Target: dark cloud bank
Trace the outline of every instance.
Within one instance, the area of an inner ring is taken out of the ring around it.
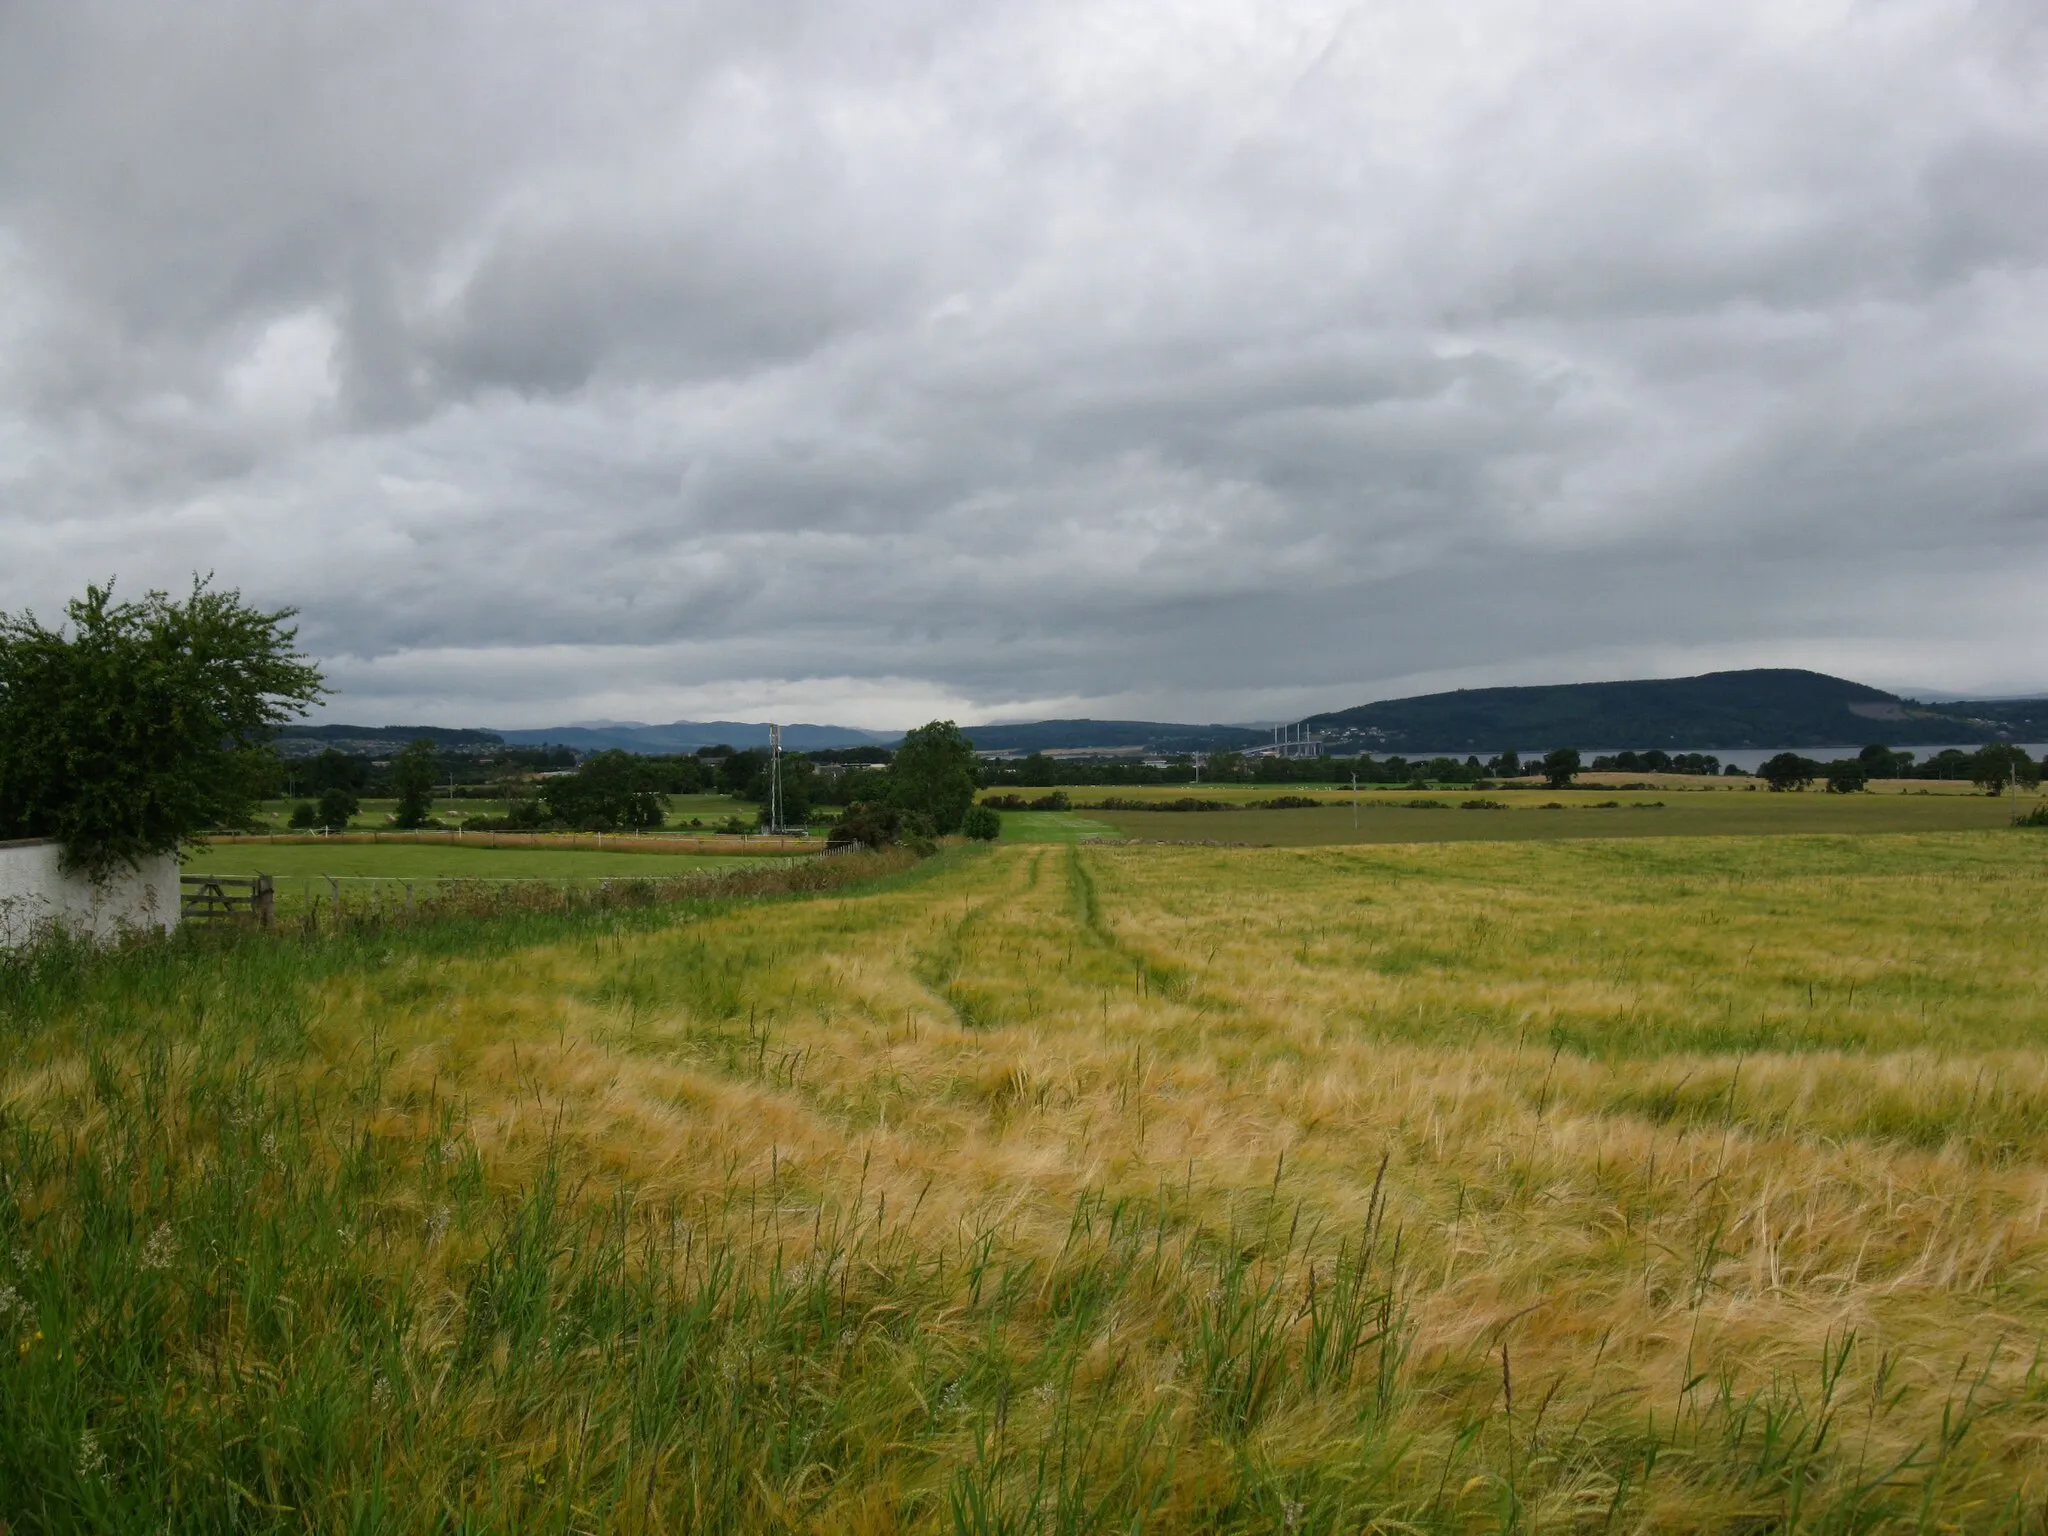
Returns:
[[[351,717],[530,724],[580,717],[777,716],[896,726],[933,714],[1266,718],[1432,687],[1801,664],[1894,685],[1990,692],[2048,685],[2048,14],[2034,3],[1809,3],[959,4],[133,4],[24,0],[0,8],[0,607],[50,609],[91,577],[172,584],[209,567],[261,600],[296,603]]]

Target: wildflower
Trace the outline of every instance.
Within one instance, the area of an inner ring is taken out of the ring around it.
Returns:
[[[100,1446],[94,1431],[87,1429],[81,1434],[77,1459],[77,1473],[82,1478],[92,1478],[102,1475],[107,1461],[106,1454]]]
[[[155,1229],[145,1243],[140,1262],[143,1269],[156,1270],[168,1270],[177,1254],[178,1242],[175,1232],[169,1223],[162,1223]]]
[[[442,1161],[451,1162],[458,1160],[462,1154],[462,1147],[459,1141],[451,1139],[442,1144],[439,1150]]]
[[[392,1390],[389,1380],[381,1373],[373,1378],[370,1395],[372,1405],[379,1408],[387,1406],[391,1400]]]
[[[941,1394],[938,1407],[943,1411],[951,1411],[959,1406],[962,1398],[962,1388],[959,1379],[948,1384]]]
[[[1283,1503],[1283,1527],[1288,1530],[1293,1530],[1299,1525],[1303,1512],[1303,1504],[1298,1500],[1288,1500]]]
[[[18,1291],[12,1284],[0,1285],[0,1318],[4,1318],[16,1307],[22,1305]]]
[[[32,1254],[26,1246],[18,1246],[12,1250],[12,1258],[17,1269],[25,1271],[31,1266]]]
[[[426,1240],[430,1247],[436,1245],[446,1233],[452,1220],[452,1211],[448,1206],[442,1205],[435,1208],[428,1218],[426,1225]]]
[[[260,1149],[266,1159],[275,1159],[277,1144],[277,1137],[274,1129],[265,1132],[261,1140]]]
[[[1049,1406],[1056,1400],[1057,1390],[1053,1383],[1047,1382],[1034,1389],[1034,1396],[1041,1405]]]

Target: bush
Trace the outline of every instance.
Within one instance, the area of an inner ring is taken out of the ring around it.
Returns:
[[[1072,807],[1070,797],[1062,790],[1056,790],[1051,794],[1039,797],[1030,802],[1029,810],[1037,811],[1067,811]]]
[[[904,835],[903,814],[895,806],[863,802],[852,805],[833,827],[827,839],[828,850],[860,847],[878,849],[895,844]]]
[[[1868,774],[1867,768],[1860,760],[1848,759],[1829,764],[1826,773],[1826,790],[1832,794],[1848,794],[1865,792],[1867,786]]]
[[[1460,802],[1460,808],[1471,810],[1505,810],[1510,808],[1506,803],[1488,798],[1480,797]]]
[[[296,830],[313,830],[320,826],[319,811],[311,801],[303,801],[294,806],[288,822],[290,828]]]
[[[963,817],[962,832],[970,839],[992,843],[1001,835],[1001,816],[997,811],[985,805],[977,805],[970,808]]]
[[[1250,809],[1280,810],[1318,807],[1323,803],[1313,798],[1299,795],[1281,795],[1262,801],[1251,802]]]
[[[2048,827],[2048,804],[2040,804],[2028,811],[2014,816],[2012,824],[2017,827]]]

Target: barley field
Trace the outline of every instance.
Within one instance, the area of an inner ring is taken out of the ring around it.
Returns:
[[[1680,838],[1273,848],[1010,844],[962,850],[837,891],[149,945],[103,960],[52,947],[0,968],[0,1514],[17,1531],[675,1531],[2038,1530],[2048,1494],[2048,933],[2048,840],[2008,829],[1915,835]]]

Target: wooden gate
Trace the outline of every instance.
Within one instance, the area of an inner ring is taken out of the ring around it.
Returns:
[[[201,875],[183,875],[180,880],[181,890],[180,914],[183,921],[252,921],[264,927],[270,926],[274,916],[274,884],[272,876],[228,877]]]

